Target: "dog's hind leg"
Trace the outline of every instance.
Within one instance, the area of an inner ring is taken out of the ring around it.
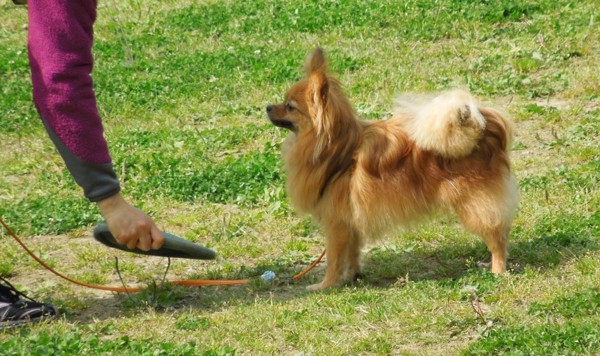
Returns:
[[[324,224],[326,239],[326,249],[327,267],[325,276],[322,282],[308,287],[309,290],[314,291],[340,285],[344,282],[344,275],[349,246],[354,245],[351,242],[352,230],[348,225],[340,221],[330,221]]]
[[[490,189],[490,185],[481,188],[461,189],[460,191],[469,192],[453,200],[452,204],[462,224],[469,230],[481,236],[492,256],[491,264],[491,271],[496,274],[504,273],[506,269],[506,262],[508,255],[508,239],[512,222],[518,203],[518,197],[516,183],[510,176],[506,181],[499,184],[494,189]]]
[[[492,273],[499,274],[506,272],[506,262],[508,255],[508,241],[509,229],[502,228],[484,235],[482,237],[488,248],[491,254],[491,261],[489,264],[485,264],[486,267],[490,266]]]
[[[481,237],[491,254],[491,262],[481,264],[486,267],[491,267],[491,271],[496,274],[500,274],[506,272],[506,262],[508,255],[508,239],[510,228],[502,224],[493,228],[488,226],[485,222],[477,220],[476,213],[472,214],[469,212],[464,212],[458,213],[460,219],[465,227],[469,230],[481,236]]]

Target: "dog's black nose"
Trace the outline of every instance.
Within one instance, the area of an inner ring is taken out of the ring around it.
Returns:
[[[267,113],[268,112],[271,112],[272,110],[272,105],[268,105],[266,108]]]

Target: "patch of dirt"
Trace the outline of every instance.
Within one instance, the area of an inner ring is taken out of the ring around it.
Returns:
[[[544,122],[538,119],[522,120],[517,121],[513,120],[514,128],[513,148],[511,154],[513,163],[517,176],[527,176],[545,171],[550,167],[554,167],[568,162],[564,161],[568,156],[559,151],[567,148],[561,143],[565,138],[563,132],[562,122]],[[551,98],[515,102],[512,97],[494,98],[493,102],[485,102],[484,104],[509,112],[511,107],[516,105],[523,106],[527,104],[533,104],[543,107],[553,108],[566,115],[575,108],[588,112],[600,109],[600,102],[591,100],[583,101],[571,99]]]
[[[55,236],[38,236],[23,238],[24,243],[38,256],[48,263],[57,271],[77,280],[88,271],[100,275],[107,280],[100,285],[116,286],[123,286],[113,262],[115,257],[119,258],[120,273],[128,287],[146,287],[149,281],[160,283],[164,275],[167,262],[167,258],[139,255],[105,247],[94,240],[90,231],[78,232],[75,237],[63,235]],[[116,318],[126,317],[152,305],[162,311],[165,307],[154,305],[152,291],[138,294],[117,293],[78,286],[55,275],[38,264],[19,247],[16,251],[19,255],[14,274],[9,277],[9,281],[32,298],[53,303],[57,305],[69,322],[91,323]],[[273,298],[273,287],[277,290],[277,300],[285,300],[292,299],[306,293],[304,286],[315,282],[322,275],[317,269],[298,283],[284,279],[276,281],[275,286],[264,290],[252,285],[196,288],[188,288],[180,287],[167,302],[170,308],[192,308],[218,311],[229,306],[252,302],[257,298]],[[203,279],[214,279],[209,272],[220,262],[179,259],[172,259],[170,268],[166,276],[167,280],[175,280],[188,279],[192,276],[199,276]],[[256,266],[257,261],[227,259],[227,264]],[[0,248],[4,245],[16,243],[7,239],[0,240]],[[101,268],[105,269],[108,264],[110,270],[102,272]]]
[[[35,299],[52,302],[62,298],[68,302],[73,300],[78,307],[68,307],[68,317],[74,321],[87,322],[99,317],[108,318],[116,316],[118,312],[114,293],[81,287],[64,280],[45,269],[31,258],[24,250],[19,247],[19,251],[24,256],[21,264],[15,268],[15,273],[8,278],[11,283],[17,286],[28,295]],[[98,243],[90,236],[75,239],[64,235],[57,236],[36,236],[22,239],[28,248],[45,262],[50,264],[57,272],[68,276],[79,269],[74,266],[77,260],[77,251],[98,249]],[[117,282],[111,279],[110,284]]]

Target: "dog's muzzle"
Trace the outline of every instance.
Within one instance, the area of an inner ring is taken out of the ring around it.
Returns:
[[[274,109],[274,105],[268,105],[266,108],[267,115],[270,121],[276,126],[294,131],[295,129],[293,123],[287,120],[283,119],[275,118],[274,115],[275,110]]]

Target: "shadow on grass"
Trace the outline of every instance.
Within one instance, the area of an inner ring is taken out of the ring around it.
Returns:
[[[250,285],[193,288],[175,287],[166,285],[152,286],[140,293],[127,295],[122,293],[108,298],[83,300],[88,308],[66,317],[84,323],[116,317],[135,317],[141,310],[152,309],[157,312],[180,313],[190,309],[214,312],[236,306],[253,304],[258,300],[270,300],[274,302],[283,302],[309,295],[305,287],[318,282],[323,277],[326,261],[299,281],[292,281],[287,277],[281,277],[272,285],[262,284],[256,277],[263,270],[274,269],[278,276],[291,275],[298,270],[298,265],[284,265],[270,265],[258,266],[253,270],[243,270],[238,278],[254,278]],[[356,285],[374,288],[390,288],[400,282],[433,280],[443,284],[463,283],[472,279],[476,283],[489,278],[481,276],[482,271],[477,266],[477,262],[489,260],[489,254],[483,242],[474,237],[467,242],[453,243],[446,241],[433,248],[408,248],[404,250],[382,246],[372,250],[363,257],[363,276]],[[537,269],[551,268],[587,252],[600,250],[600,214],[596,213],[589,217],[557,216],[552,219],[541,219],[533,228],[526,230],[517,227],[513,233],[508,264],[510,273],[519,274],[530,268]]]
[[[436,248],[416,251],[411,247],[404,251],[384,247],[375,249],[365,256],[363,272],[365,273],[364,284],[384,287],[396,283],[399,278],[408,277],[412,281],[425,280],[456,279],[460,277],[477,266],[477,262],[487,262],[491,258],[484,243],[475,236],[471,241],[453,244],[447,241]],[[527,231],[517,226],[513,231],[509,245],[508,271],[517,275],[529,268],[551,268],[587,252],[600,250],[600,211],[586,217],[565,215],[542,219],[531,229]]]

